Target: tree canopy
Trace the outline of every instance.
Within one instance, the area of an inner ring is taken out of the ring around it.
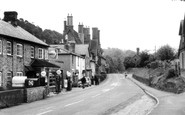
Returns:
[[[37,26],[32,23],[28,22],[30,21],[25,20],[22,18],[21,17],[18,21],[18,26],[22,27],[24,29],[33,35],[49,44],[55,44],[60,42],[62,38],[62,34],[61,34],[58,32],[48,29],[43,30],[41,27]]]

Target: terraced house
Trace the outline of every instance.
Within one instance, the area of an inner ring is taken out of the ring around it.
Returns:
[[[48,67],[57,67],[57,66],[51,63],[47,62],[48,58],[48,44],[47,44],[29,33],[17,25],[17,12],[5,12],[4,15],[4,19],[0,21],[0,90],[11,89],[12,87],[12,78],[15,76],[26,76],[29,78],[39,78],[41,71],[45,70],[47,66]]]

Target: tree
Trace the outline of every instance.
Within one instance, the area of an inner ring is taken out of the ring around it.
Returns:
[[[159,59],[163,61],[166,60],[173,60],[175,57],[175,50],[171,47],[169,45],[165,45],[163,46],[159,49],[157,51],[157,59]]]
[[[133,59],[134,58],[129,56],[125,58],[123,64],[124,62],[125,69],[132,68],[130,67],[135,67],[135,63]]]
[[[140,62],[139,66],[142,67],[146,66],[149,62],[150,55],[149,55],[147,51],[144,51],[140,53]]]

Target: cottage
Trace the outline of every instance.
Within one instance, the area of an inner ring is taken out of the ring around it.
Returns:
[[[0,89],[2,90],[7,89],[11,89],[12,87],[12,78],[15,76],[26,76],[29,78],[40,78],[41,76],[41,72],[44,71],[48,72],[49,70],[48,66],[49,67],[58,67],[58,66],[48,62],[48,44],[47,44],[29,33],[17,25],[17,12],[5,12],[4,15],[4,19],[0,21]],[[39,79],[39,85],[41,81]]]

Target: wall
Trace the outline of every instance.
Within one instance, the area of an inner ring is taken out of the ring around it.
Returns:
[[[36,101],[39,100],[44,99],[45,95],[44,97],[44,93],[46,89],[43,87],[34,87],[32,88],[27,88],[25,92],[26,100],[25,101],[29,103],[30,102]]]
[[[185,69],[185,51],[181,51],[179,57],[180,63],[180,67],[181,69]]]

